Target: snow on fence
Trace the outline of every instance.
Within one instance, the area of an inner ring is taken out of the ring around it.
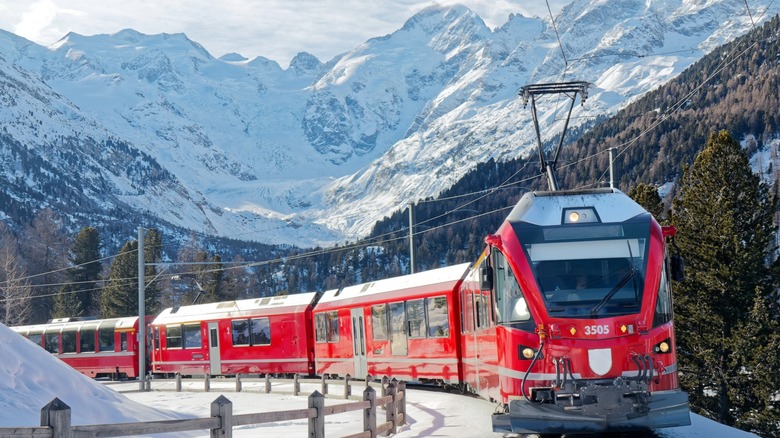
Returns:
[[[207,418],[90,425],[71,425],[71,408],[57,398],[41,409],[41,427],[22,427],[0,428],[0,437],[53,438],[115,437],[202,430],[209,430],[211,438],[232,438],[232,427],[304,419],[308,419],[309,438],[325,438],[325,416],[359,410],[363,410],[363,431],[342,438],[374,438],[382,434],[391,435],[397,433],[397,427],[406,423],[406,392],[405,383],[383,379],[381,397],[376,397],[376,390],[368,384],[363,392],[362,401],[337,405],[325,406],[325,395],[315,390],[308,398],[308,408],[295,410],[233,415],[231,401],[221,394],[211,405],[211,416]],[[385,407],[385,422],[377,425],[377,407]],[[344,379],[344,398],[349,398],[351,394],[350,378]],[[299,393],[302,380],[296,375],[293,380],[295,396]],[[329,381],[324,378],[313,382],[321,383],[323,391],[326,395]],[[271,392],[270,377],[265,377],[265,393]],[[236,391],[242,391],[242,378],[236,376]],[[210,378],[206,375],[204,387],[207,392],[210,388]],[[181,390],[181,377],[177,376],[176,390]],[[147,379],[147,390],[150,384]]]

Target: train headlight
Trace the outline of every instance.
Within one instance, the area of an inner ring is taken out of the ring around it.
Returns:
[[[655,353],[659,353],[664,354],[669,353],[671,349],[670,345],[669,340],[665,340],[656,345],[654,348]]]
[[[581,207],[579,208],[565,208],[563,212],[563,223],[566,224],[589,223],[595,223],[600,222],[599,218],[594,208],[590,207]]]
[[[522,346],[524,345],[519,345],[518,348],[518,359],[523,360],[530,360],[534,358],[537,354],[537,350],[534,349],[530,347]]]

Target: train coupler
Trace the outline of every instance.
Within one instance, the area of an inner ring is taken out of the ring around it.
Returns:
[[[585,385],[575,389],[571,383],[566,389],[557,391],[545,388],[534,388],[532,400],[521,398],[510,400],[507,413],[493,416],[493,431],[500,432],[549,434],[608,432],[616,432],[653,429],[689,425],[690,419],[687,393],[679,390],[648,392],[646,384],[626,379],[618,379],[606,385],[604,381],[592,382],[577,382]]]

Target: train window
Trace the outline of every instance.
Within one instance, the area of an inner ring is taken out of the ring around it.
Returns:
[[[90,352],[95,352],[95,329],[89,328],[91,329],[82,329],[80,332],[80,347],[79,351],[83,353]]]
[[[76,353],[76,344],[77,346],[76,337],[76,330],[72,331],[63,331],[61,334],[62,349],[62,353]]]
[[[155,327],[152,329],[153,339],[153,349],[158,350],[160,349],[160,332],[159,327]]]
[[[426,335],[426,328],[424,307],[424,303],[422,299],[418,300],[411,300],[406,302],[407,319],[407,323],[409,335],[410,338],[424,338]]]
[[[201,329],[200,324],[184,324],[183,327],[184,344],[184,348],[201,348],[202,346]]]
[[[372,317],[372,322],[373,340],[388,340],[387,325],[387,306],[385,303],[380,305],[376,305],[371,307]]]
[[[271,343],[270,322],[269,318],[262,318],[258,319],[251,319],[251,339],[252,345],[268,345]]]
[[[28,338],[31,341],[39,346],[43,345],[42,344],[42,341],[43,335],[41,334],[30,334]]]
[[[657,301],[653,324],[654,328],[671,321],[672,319],[671,291],[669,287],[669,283],[667,277],[667,267],[665,262],[662,270],[659,287]]]
[[[493,265],[495,266],[494,283],[495,298],[497,310],[497,322],[501,323],[524,322],[531,320],[531,316],[522,290],[505,256],[499,251],[493,251]]]
[[[407,355],[408,350],[407,339],[407,333],[405,315],[406,317],[404,302],[399,302],[397,303],[391,303],[389,308],[391,329],[391,351],[392,355]]]
[[[249,346],[249,325],[248,320],[233,320],[232,323],[232,340],[234,346],[242,345]]]
[[[166,326],[166,330],[167,348],[182,348],[182,325],[170,325]]]
[[[339,342],[339,324],[337,311],[331,311],[329,312],[325,312],[315,315],[316,337],[316,342]]]
[[[98,330],[99,351],[114,351],[114,332],[113,328],[102,328]]]
[[[446,296],[440,296],[438,297],[426,298],[426,303],[428,326],[428,337],[449,337],[448,305]]]
[[[45,350],[53,354],[59,354],[59,333],[47,333],[44,335],[45,345],[44,343]]]
[[[128,349],[127,332],[121,332],[120,335],[120,347],[121,351],[127,351]]]

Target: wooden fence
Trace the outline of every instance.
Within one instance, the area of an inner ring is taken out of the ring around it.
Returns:
[[[363,431],[342,438],[375,438],[382,434],[387,436],[397,433],[398,426],[404,425],[406,418],[406,388],[404,383],[393,380],[382,386],[382,397],[377,397],[376,390],[368,384],[362,394],[362,401],[330,406],[325,406],[325,395],[315,390],[308,398],[308,408],[286,411],[233,415],[231,402],[224,396],[219,396],[211,405],[211,416],[206,418],[92,425],[71,425],[71,408],[57,398],[41,409],[41,427],[0,428],[0,437],[49,438],[76,438],[115,437],[202,430],[209,430],[211,438],[232,438],[232,427],[304,419],[308,419],[308,436],[312,438],[325,438],[325,416],[359,410],[363,410]],[[377,425],[377,407],[385,407],[385,421]],[[345,398],[350,398],[351,388],[349,379],[345,379]],[[294,391],[300,391],[301,380],[297,376],[294,380]],[[242,378],[236,377],[236,390],[241,392]],[[204,389],[209,391],[210,379],[206,376]],[[322,379],[323,390],[327,393],[328,380]],[[266,377],[266,392],[270,392],[270,378]],[[181,391],[181,379],[177,377],[177,389]]]

